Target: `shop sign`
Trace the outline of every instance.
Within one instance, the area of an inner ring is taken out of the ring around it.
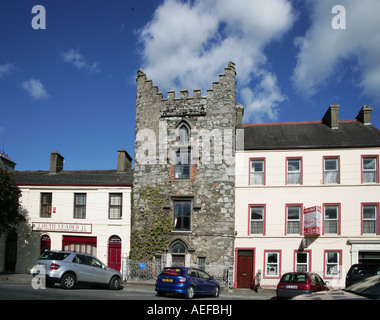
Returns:
[[[312,206],[314,207],[305,208],[304,211],[304,235],[307,236],[319,236],[321,233],[321,207],[319,206]]]
[[[32,222],[32,230],[34,231],[45,232],[54,232],[75,233],[92,233],[92,224],[67,223],[60,223],[40,222]]]

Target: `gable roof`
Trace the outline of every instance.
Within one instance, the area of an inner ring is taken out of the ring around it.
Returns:
[[[12,172],[19,186],[35,185],[42,186],[124,186],[124,187],[133,185],[133,176],[132,169],[121,173],[114,170],[64,170],[56,174],[52,174],[48,171],[18,171]]]
[[[262,150],[285,149],[303,149],[326,148],[351,148],[380,147],[380,130],[372,125],[367,125],[355,120],[349,120],[347,121],[339,121],[339,128],[333,129],[322,123],[322,121],[281,123],[257,124],[243,124],[244,134],[244,150]]]

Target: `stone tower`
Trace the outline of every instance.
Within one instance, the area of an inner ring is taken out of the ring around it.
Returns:
[[[176,97],[174,91],[168,91],[166,99],[140,69],[137,74],[137,94],[136,101],[134,187],[132,222],[132,252],[135,258],[154,258],[164,266],[179,265],[205,267],[210,264],[228,265],[233,262],[234,256],[235,169],[235,131],[237,123],[236,92],[236,77],[235,64],[230,62],[224,72],[208,91],[206,96],[201,96],[201,90],[193,90],[193,96],[189,98],[187,90],[181,90],[180,97]]]

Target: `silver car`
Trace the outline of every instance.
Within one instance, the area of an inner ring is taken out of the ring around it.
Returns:
[[[46,285],[51,286],[58,282],[64,289],[72,289],[78,282],[106,285],[108,285],[110,289],[116,290],[121,288],[122,278],[121,274],[118,271],[108,267],[103,263],[92,255],[83,253],[67,251],[45,251],[38,259],[37,264],[44,267],[46,276]]]

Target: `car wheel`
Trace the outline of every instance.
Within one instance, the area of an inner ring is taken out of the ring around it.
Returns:
[[[62,288],[67,289],[71,289],[75,286],[76,280],[75,276],[72,274],[65,274],[62,278],[60,282]]]
[[[119,289],[121,284],[120,279],[119,277],[115,276],[110,280],[109,287],[110,285],[110,289],[114,290],[118,290]]]
[[[193,286],[189,286],[186,292],[186,298],[188,299],[192,299],[195,295],[195,290]]]
[[[213,292],[212,296],[216,298],[219,297],[220,292],[220,288],[217,286],[216,286],[213,291]]]

